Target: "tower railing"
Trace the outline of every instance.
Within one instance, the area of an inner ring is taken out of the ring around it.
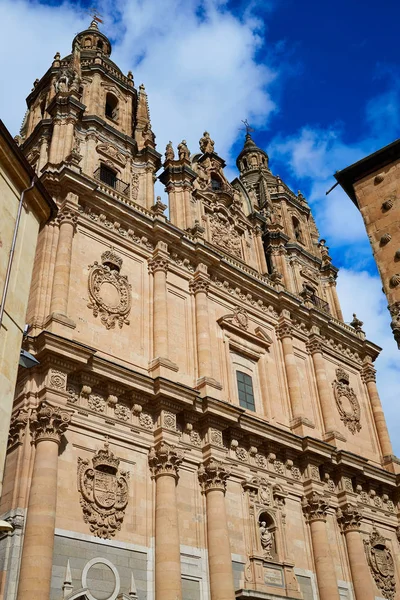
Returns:
[[[94,178],[99,181],[110,187],[116,191],[124,195],[129,196],[130,190],[130,184],[123,181],[116,177],[112,174],[105,170],[100,167],[94,172]]]

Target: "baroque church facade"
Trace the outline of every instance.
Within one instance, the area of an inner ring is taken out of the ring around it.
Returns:
[[[295,194],[270,170],[268,157],[247,132],[237,163],[239,176],[231,182],[224,177],[224,163],[207,132],[201,137],[199,151],[192,154],[183,140],[175,150],[170,142],[163,157],[157,150],[144,86],[135,87],[131,71],[125,76],[110,59],[111,45],[94,20],[88,29],[75,37],[69,57],[56,56],[47,73],[33,85],[19,141],[25,155],[55,200],[60,213],[40,231],[27,317],[30,327],[25,347],[41,364],[18,375],[0,511],[15,529],[0,537],[0,596],[6,600],[108,600],[135,598],[142,600],[227,600],[240,599],[367,600],[400,598],[397,477],[400,465],[393,454],[376,385],[374,363],[380,349],[366,338],[359,320],[344,324],[335,286],[337,273],[303,194]],[[156,177],[165,185],[170,210],[153,194]]]

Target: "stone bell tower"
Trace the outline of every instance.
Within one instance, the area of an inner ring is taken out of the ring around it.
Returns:
[[[400,587],[398,568],[398,460],[394,457],[376,385],[373,363],[380,349],[366,338],[359,320],[344,324],[335,290],[337,271],[317,230],[307,200],[272,173],[268,154],[258,147],[248,131],[237,161],[238,176],[230,182],[224,172],[225,163],[207,130],[201,136],[198,152],[191,153],[184,139],[175,149],[170,141],[163,161],[156,148],[145,89],[134,85],[132,72],[125,76],[111,60],[111,44],[94,22],[72,42],[72,53],[62,59],[59,54],[31,92],[20,139],[22,149],[56,201],[60,212],[40,231],[27,316],[29,330],[25,344],[40,364],[18,376],[0,508],[0,517],[13,523],[13,532],[0,537],[0,600],[129,600],[218,600],[280,598],[291,600],[394,600]],[[157,171],[168,195],[169,216],[160,198],[153,199]]]

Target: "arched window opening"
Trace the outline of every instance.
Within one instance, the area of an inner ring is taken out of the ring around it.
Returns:
[[[222,186],[222,183],[220,179],[213,175],[211,178],[211,186],[214,191],[218,191],[221,190]]]
[[[293,215],[292,220],[293,230],[296,240],[302,243],[302,236],[300,224],[299,220],[295,217]]]
[[[103,50],[104,45],[102,40],[98,40],[97,43],[97,47],[99,50]]]
[[[91,39],[92,38],[88,37],[86,39],[85,37],[84,43],[84,47],[86,48],[90,48],[92,44]]]
[[[266,512],[262,512],[259,516],[259,520],[258,524],[259,528],[260,542],[262,550],[266,559],[273,560],[276,558],[277,554],[275,534],[275,525],[271,516]]]
[[[106,117],[111,119],[113,120],[117,120],[118,116],[118,99],[112,94],[107,92],[105,108],[105,113]]]
[[[248,169],[248,165],[247,160],[248,159],[244,158],[242,160],[244,168],[247,169]]]
[[[106,165],[102,163],[100,166],[100,180],[102,181],[109,186],[113,188],[116,188],[117,184],[117,173],[112,169]]]

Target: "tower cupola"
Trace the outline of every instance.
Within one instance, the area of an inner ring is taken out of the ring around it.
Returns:
[[[79,43],[81,51],[84,53],[88,52],[93,53],[97,53],[99,52],[108,57],[111,55],[112,48],[109,40],[103,33],[99,31],[96,20],[92,20],[89,28],[77,34],[72,43],[72,50],[74,51],[77,42]]]
[[[247,132],[244,146],[237,159],[236,164],[242,176],[256,171],[265,170],[269,170],[269,159],[267,153],[261,149],[256,145],[249,132]]]

